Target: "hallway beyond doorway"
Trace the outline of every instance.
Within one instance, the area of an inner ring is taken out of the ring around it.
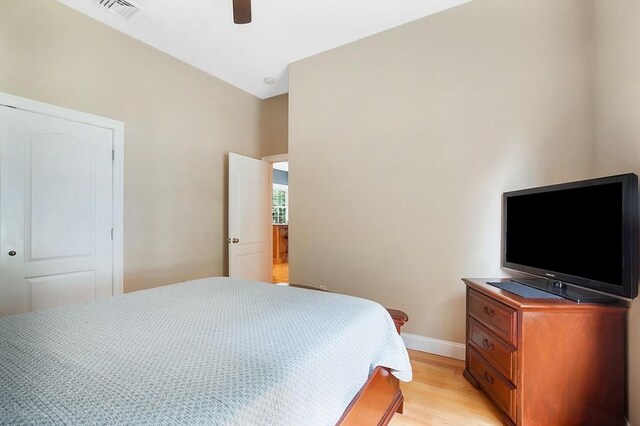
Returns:
[[[289,272],[288,263],[273,263],[272,282],[275,283],[288,283],[289,279]]]

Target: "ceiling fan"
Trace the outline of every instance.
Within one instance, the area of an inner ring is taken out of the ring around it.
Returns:
[[[251,22],[251,0],[233,0],[233,19],[235,24],[246,24]]]

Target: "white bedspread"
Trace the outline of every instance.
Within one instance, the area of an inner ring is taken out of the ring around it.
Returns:
[[[386,310],[379,304],[363,299],[330,293],[222,278],[208,278],[124,295],[93,303],[73,305],[51,310],[0,318],[0,424],[204,424],[227,425],[332,425],[336,422],[375,366],[380,365],[391,368],[400,380],[411,381],[411,369],[406,350]]]

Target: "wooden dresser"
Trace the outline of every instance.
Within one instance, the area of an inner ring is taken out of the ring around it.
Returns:
[[[503,414],[505,424],[532,425],[625,425],[626,363],[626,305],[579,304],[565,299],[526,299],[487,284],[500,279],[463,279],[467,287],[466,310],[466,365],[464,376],[470,383],[484,391]]]

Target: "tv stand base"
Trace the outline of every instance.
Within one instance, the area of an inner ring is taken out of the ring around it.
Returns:
[[[518,278],[511,281],[544,291],[579,303],[593,303],[616,304],[620,303],[620,299],[612,297],[599,293],[580,288],[558,280],[552,280],[541,278]]]

